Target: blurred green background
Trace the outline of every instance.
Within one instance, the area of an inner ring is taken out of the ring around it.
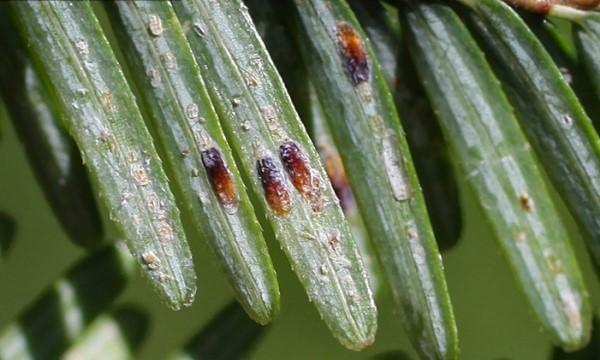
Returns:
[[[446,273],[456,315],[463,359],[549,359],[551,348],[548,338],[544,335],[512,279],[506,264],[499,252],[490,231],[475,204],[472,193],[460,183],[465,223],[463,237],[457,247],[443,254]],[[60,228],[35,181],[14,131],[1,113],[0,120],[3,124],[3,137],[0,143],[0,210],[12,214],[17,222],[17,238],[8,258],[0,262],[0,328],[4,327],[28,305],[49,284],[85,252],[70,243]],[[332,337],[305,295],[277,244],[271,243],[270,248],[278,273],[282,296],[282,311],[251,356],[256,359],[366,359],[385,351],[401,349],[413,355],[399,321],[393,313],[388,294],[378,297],[379,313],[379,328],[375,344],[364,352],[356,353],[344,349]],[[194,306],[178,312],[171,311],[161,304],[141,279],[137,277],[118,301],[135,304],[151,313],[151,329],[139,357],[143,359],[162,359],[209,321],[233,297],[224,277],[217,268],[215,259],[201,239],[190,238],[200,282]],[[572,220],[568,218],[569,225],[593,300],[595,312],[599,310],[600,287]]]

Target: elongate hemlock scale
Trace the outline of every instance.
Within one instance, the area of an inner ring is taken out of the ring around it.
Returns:
[[[289,191],[280,169],[278,168],[277,164],[272,158],[267,156],[257,160],[256,164],[258,176],[261,181],[266,201],[272,211],[279,217],[285,217],[290,211],[292,206]]]
[[[287,141],[280,146],[280,155],[282,162],[296,189],[302,196],[310,202],[313,211],[320,212],[323,205],[323,198],[321,194],[321,189],[320,180],[318,174],[312,169],[307,157],[298,146],[295,142]]]
[[[262,324],[270,322],[279,309],[279,291],[276,277],[259,224],[208,94],[202,76],[204,72],[199,69],[180,24],[170,3],[162,1],[120,1],[106,3],[113,24],[118,34],[134,79],[141,93],[146,109],[150,112],[149,123],[160,143],[183,205],[182,209],[198,235],[204,237],[214,251],[232,286],[238,299],[253,319]]]
[[[357,209],[338,154],[327,132],[319,102],[306,74],[306,70],[295,41],[290,32],[286,30],[285,20],[278,15],[285,10],[285,3],[272,3],[268,0],[246,0],[250,13],[271,56],[306,129],[317,149],[334,192],[339,201],[354,238],[359,248],[363,262],[367,270],[372,291],[377,296],[381,281],[377,261],[367,238],[364,226]],[[295,148],[291,142],[284,148],[289,150]],[[314,190],[305,194],[313,194],[318,198],[319,194]],[[304,170],[300,173],[308,175],[308,171]],[[319,179],[313,176],[313,184]],[[307,186],[310,181],[303,181]],[[305,165],[300,167],[306,169]]]
[[[310,126],[312,138],[318,150],[333,189],[340,203],[340,205],[349,224],[353,235],[360,249],[360,253],[368,273],[371,287],[376,297],[384,290],[381,267],[371,241],[369,239],[366,230],[364,222],[360,214],[338,150],[335,146],[326,122],[319,100],[313,85],[309,83],[310,117]]]
[[[350,0],[347,2],[356,16],[377,58],[383,74],[394,96],[396,89],[396,78],[398,71],[400,50],[402,43],[397,39],[400,32],[400,27],[397,8],[385,5],[379,1],[372,1]]]
[[[389,88],[372,49],[350,9],[342,0],[308,0],[294,3],[294,24],[310,77],[316,89],[333,138],[342,158],[360,212],[375,249],[381,261],[383,272],[392,291],[397,310],[414,347],[425,358],[445,359],[458,357],[458,341],[453,312],[448,293],[440,255],[433,234],[420,188]]]
[[[530,147],[494,74],[467,29],[448,5],[418,2],[402,9],[411,55],[426,91],[439,119],[445,136],[468,183],[473,189],[520,287],[542,325],[553,338],[553,342],[566,348],[575,349],[585,344],[589,338],[591,311],[587,292],[565,228],[547,190]]]
[[[99,198],[109,212],[110,218],[124,238],[132,254],[160,297],[174,310],[192,303],[196,289],[196,278],[191,255],[183,230],[178,209],[150,135],[140,114],[138,107],[112,51],[88,2],[38,1],[10,2],[20,32],[28,46],[32,60],[55,102],[57,111],[80,149],[91,178],[99,192]]]
[[[350,24],[341,22],[337,24],[336,30],[336,34],[340,51],[345,61],[346,68],[355,86],[359,85],[360,83],[368,81],[370,72],[366,52],[362,40],[354,30]]]
[[[473,10],[468,13],[469,24],[476,30],[474,33],[480,44],[488,54],[494,70],[500,79],[513,106],[518,119],[554,186],[562,197],[576,220],[598,265],[600,261],[600,189],[600,138],[578,100],[548,53],[520,17],[510,7],[499,0],[463,0]]]
[[[16,32],[6,14],[0,14],[0,61],[3,65],[0,69],[0,92],[3,96],[11,119],[38,182],[63,229],[73,242],[89,248],[98,246],[103,240],[102,226],[89,181],[76,146],[58,121],[51,106],[50,98],[14,34]],[[6,10],[6,4],[1,4],[0,11]]]
[[[334,190],[340,202],[340,205],[347,216],[347,210],[355,206],[354,199],[342,162],[336,148],[335,152],[332,147],[332,142],[329,143],[322,140],[318,141],[319,151],[323,160],[325,168]]]
[[[351,0],[349,3],[370,40],[381,66],[384,75],[393,93],[418,177],[438,246],[442,251],[453,247],[459,240],[462,229],[462,216],[456,179],[449,158],[448,147],[444,139],[434,114],[418,81],[405,44],[400,39],[400,27],[389,18],[394,15],[397,21],[398,13],[384,7],[380,2],[356,0]]]
[[[172,2],[184,29],[188,29],[187,36],[205,76],[210,94],[226,133],[249,185],[258,199],[275,234],[311,300],[332,332],[346,347],[357,350],[373,343],[376,326],[376,310],[366,274],[355,243],[317,154],[293,107],[283,84],[241,0],[194,0]],[[306,158],[306,162],[295,158],[292,168],[300,163],[311,168],[320,185],[320,199],[323,203],[322,207],[314,207],[318,202],[301,194],[294,186],[293,179],[300,180],[294,173],[288,173],[281,157],[280,147],[290,142],[295,143]]]
[[[209,148],[209,149],[202,151],[202,162],[207,173],[210,182],[214,191],[218,198],[220,203],[225,207],[227,212],[234,213],[238,206],[239,199],[231,173],[225,163],[220,151],[214,147]]]

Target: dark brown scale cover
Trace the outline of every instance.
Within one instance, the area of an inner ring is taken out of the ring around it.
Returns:
[[[296,189],[305,199],[309,200],[313,211],[320,211],[322,207],[323,202],[320,189],[320,179],[313,170],[308,159],[295,142],[291,141],[287,141],[280,146],[280,155],[282,162]]]
[[[291,200],[290,195],[282,174],[273,158],[269,157],[264,157],[256,161],[257,172],[262,184],[266,201],[273,212],[278,216],[284,216],[288,214],[291,209]]]
[[[368,57],[361,39],[352,27],[352,26],[343,22],[338,24],[337,29],[337,36],[339,49],[344,59],[347,70],[355,86],[361,83],[369,80],[369,68]]]
[[[324,157],[324,165],[334,191],[345,214],[347,212],[354,206],[354,198],[339,155],[335,152]]]
[[[212,147],[202,152],[202,161],[207,173],[213,189],[219,200],[222,205],[229,209],[236,209],[238,204],[238,199],[234,181],[230,172],[225,163],[219,150],[213,147]]]

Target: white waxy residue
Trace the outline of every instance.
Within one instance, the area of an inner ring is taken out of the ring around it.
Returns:
[[[397,147],[395,142],[395,138],[389,131],[383,138],[383,157],[385,168],[392,190],[394,198],[398,201],[404,201],[410,198],[410,192],[402,167],[401,168],[402,162],[399,156]]]
[[[159,16],[154,14],[150,14],[149,16],[148,27],[150,33],[154,36],[159,36],[162,34],[163,30],[162,22]]]

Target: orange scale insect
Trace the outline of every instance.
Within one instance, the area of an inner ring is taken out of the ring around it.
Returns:
[[[234,182],[231,173],[227,167],[219,150],[213,147],[212,147],[202,152],[202,161],[212,187],[220,202],[227,210],[235,210],[238,205],[238,198]]]
[[[262,184],[266,201],[273,212],[278,216],[285,216],[291,211],[291,198],[283,176],[274,159],[270,157],[264,157],[256,161],[257,172]]]
[[[369,69],[368,56],[365,50],[363,42],[352,26],[343,22],[337,25],[337,35],[338,45],[345,62],[346,68],[354,85],[356,86],[369,80]]]
[[[296,143],[290,140],[283,143],[280,147],[280,157],[285,168],[292,181],[295,188],[302,196],[310,202],[313,211],[318,212],[321,210],[323,203],[320,186],[320,180],[318,176],[312,168],[308,159]]]

